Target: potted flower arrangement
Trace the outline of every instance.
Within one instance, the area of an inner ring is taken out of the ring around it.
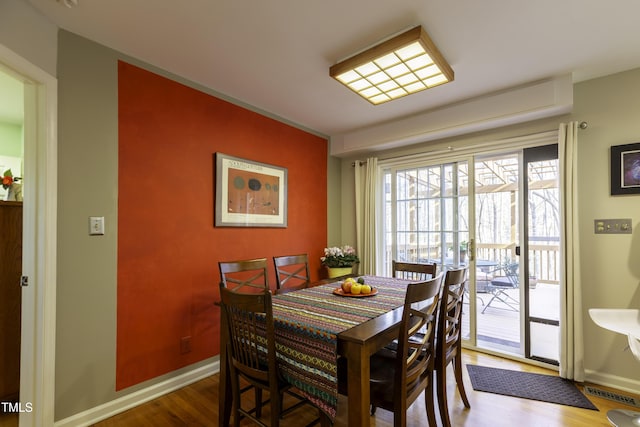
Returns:
[[[354,264],[359,263],[359,259],[354,248],[348,245],[341,247],[330,247],[324,249],[324,255],[321,259],[322,264],[328,268],[329,274],[329,278],[333,278],[352,273]]]
[[[6,200],[11,201],[22,201],[22,197],[21,184],[18,184],[18,181],[22,178],[13,176],[11,169],[7,169],[3,174],[2,179],[2,186],[4,190],[9,189]]]

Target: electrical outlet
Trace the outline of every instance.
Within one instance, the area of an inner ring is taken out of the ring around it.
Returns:
[[[595,219],[594,222],[594,230],[595,234],[632,234],[632,219]]]
[[[191,352],[191,336],[186,336],[181,338],[181,354],[183,354]]]

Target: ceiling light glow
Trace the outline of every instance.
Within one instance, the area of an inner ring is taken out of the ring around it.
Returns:
[[[379,104],[452,81],[454,77],[454,72],[421,26],[416,27],[336,64],[330,68],[330,76],[347,86],[353,91],[375,105]]]

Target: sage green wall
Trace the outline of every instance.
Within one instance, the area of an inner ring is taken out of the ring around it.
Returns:
[[[196,368],[211,361],[205,361],[120,391],[115,392],[116,338],[117,233],[118,113],[117,60],[122,59],[135,64],[140,62],[61,29],[59,36],[58,79],[58,114],[59,124],[58,147],[58,234],[56,354],[55,417],[58,421]],[[105,216],[105,236],[88,236],[88,216]]]
[[[341,162],[339,158],[328,156],[327,169],[327,199],[327,221],[328,219],[327,228],[327,246],[340,246],[348,243],[343,243],[341,235],[342,213],[342,192],[341,187],[342,183]]]
[[[579,217],[581,268],[581,282],[583,291],[583,310],[585,369],[588,380],[640,393],[640,365],[626,348],[625,338],[597,327],[590,319],[587,309],[593,307],[614,308],[640,308],[640,196],[609,196],[609,146],[640,142],[640,69],[588,81],[574,85],[574,111],[571,115],[532,122],[525,124],[392,150],[360,154],[359,159],[374,156],[383,159],[452,147],[460,147],[538,132],[558,129],[559,123],[572,120],[588,122],[588,128],[579,132],[578,162],[579,166]],[[350,203],[354,183],[352,163],[356,157],[342,159],[342,238],[346,241],[355,241],[354,208]],[[593,221],[602,218],[631,218],[634,230],[632,235],[595,235]]]
[[[22,131],[22,126],[14,124],[0,122],[0,156],[21,157],[23,156]]]
[[[27,0],[1,0],[0,5],[0,43],[40,68],[52,76],[56,76],[57,40],[57,26],[39,12]]]
[[[115,398],[116,292],[117,206],[117,160],[118,156],[117,131],[117,73],[115,53],[64,31],[59,31],[58,82],[58,118],[59,124],[58,147],[58,232],[56,355],[55,418],[59,420]],[[88,236],[88,216],[105,216],[105,236]]]
[[[574,89],[574,115],[577,119],[587,121],[589,126],[579,134],[579,204],[583,297],[584,307],[585,365],[591,376],[603,382],[629,380],[628,388],[640,393],[640,363],[635,360],[630,351],[622,351],[626,346],[626,338],[598,327],[590,319],[587,309],[595,307],[610,308],[640,308],[640,195],[610,196],[610,158],[609,151],[611,146],[640,142],[640,69],[629,71],[577,84]],[[632,218],[633,235],[594,235],[594,220],[603,218]]]

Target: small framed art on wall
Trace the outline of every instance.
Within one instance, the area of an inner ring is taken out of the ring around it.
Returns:
[[[614,146],[611,147],[611,195],[640,194],[640,143],[629,144]]]

